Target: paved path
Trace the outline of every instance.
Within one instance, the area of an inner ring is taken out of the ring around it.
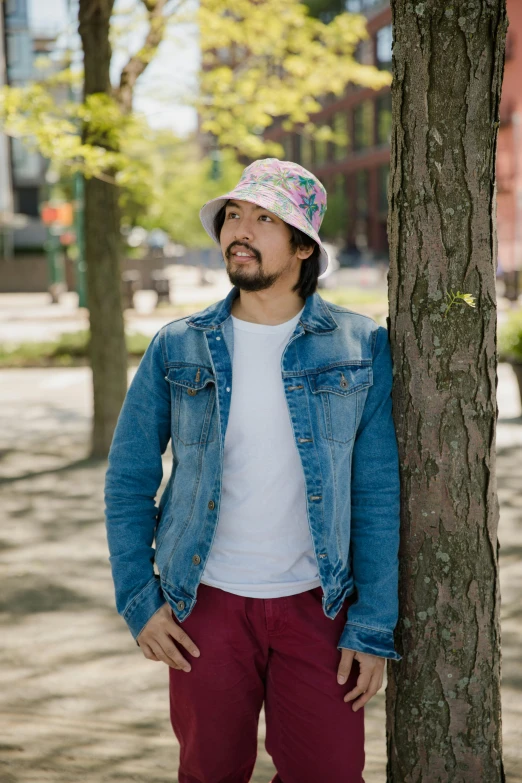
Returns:
[[[225,297],[230,290],[231,284],[224,268],[204,271],[206,279],[202,279],[202,269],[185,265],[175,265],[168,268],[171,280],[170,307],[162,307],[155,309],[158,297],[154,291],[146,290],[138,291],[134,297],[134,309],[125,311],[124,315],[127,332],[139,332],[151,336],[163,325],[173,319],[193,312]],[[64,333],[88,328],[88,311],[84,308],[78,308],[78,298],[76,292],[67,292],[60,297],[60,302],[52,305],[49,293],[0,293],[0,344],[16,344],[23,342],[54,340]],[[386,280],[378,270],[369,268],[350,269],[344,268],[332,274],[328,280],[329,285],[353,287],[359,289],[376,291],[386,298]],[[381,303],[377,308],[378,312],[383,309]],[[320,289],[322,295],[329,289]],[[371,306],[368,314],[374,314]]]
[[[6,370],[0,371],[0,478],[1,504],[0,561],[3,577],[0,605],[2,645],[0,672],[0,782],[5,783],[132,783],[173,783],[176,779],[178,749],[168,721],[167,667],[144,660],[123,622],[115,613],[103,522],[103,482],[106,464],[85,461],[91,411],[90,373],[87,368]],[[508,783],[522,783],[522,680],[520,674],[520,650],[522,646],[522,422],[511,367],[499,366],[498,482],[501,505],[501,587],[502,591],[504,738]],[[386,680],[380,692],[366,707],[366,783],[382,783],[385,779],[385,736],[384,691]],[[264,748],[264,725],[262,712],[259,734],[259,755],[252,783],[268,783],[275,770]]]

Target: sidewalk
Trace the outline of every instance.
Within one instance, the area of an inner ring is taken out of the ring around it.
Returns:
[[[0,598],[3,650],[0,672],[0,728],[2,740],[0,779],[4,783],[175,783],[179,752],[168,719],[168,673],[166,665],[145,660],[114,608],[103,518],[103,483],[106,464],[85,461],[91,414],[90,371],[85,367],[60,370],[5,370],[0,372],[2,424],[0,431],[1,475],[0,479],[2,526],[0,553],[5,585]],[[520,651],[522,644],[522,420],[511,367],[499,366],[497,450],[498,489],[501,506],[500,538],[502,609],[504,753],[508,783],[522,783],[522,682],[520,676]],[[366,707],[366,758],[365,783],[385,783],[385,683]],[[275,771],[264,747],[264,717],[262,712],[259,734],[258,759],[252,783],[268,783]]]
[[[23,342],[56,340],[61,334],[90,328],[87,308],[78,308],[78,298],[76,292],[67,292],[61,296],[59,302],[52,304],[48,293],[22,293],[0,294],[0,344],[16,344]],[[173,319],[195,311],[201,306],[209,304],[224,297],[231,287],[225,269],[206,271],[208,283],[202,285],[199,270],[193,267],[180,266],[172,267],[171,306],[154,309],[158,298],[154,291],[144,290],[136,292],[134,300],[135,308],[124,312],[127,332],[139,332],[151,336],[163,325]]]
[[[170,303],[156,308],[157,296],[153,290],[139,290],[134,297],[134,308],[123,311],[127,333],[139,332],[151,337],[167,322],[192,313],[225,297],[231,288],[230,281],[224,267],[219,269],[202,270],[196,267],[178,264],[168,267],[171,280]],[[59,303],[52,304],[48,293],[0,293],[0,346],[15,345],[24,342],[54,341],[63,333],[89,329],[88,312],[86,308],[78,308],[78,298],[76,292],[67,292],[60,297]],[[386,301],[387,283],[376,269],[365,268],[341,268],[324,281],[328,287],[318,289],[321,296],[328,300],[332,291],[339,287],[362,293],[376,293],[377,301],[357,301],[346,306],[374,318],[379,322],[385,317],[387,308]],[[497,292],[498,323],[502,324],[512,304],[501,295],[502,287],[498,285]],[[204,270],[204,280],[200,275]]]
[[[176,318],[190,314],[225,297],[230,290],[231,284],[225,269],[202,270],[191,266],[176,265],[168,268],[171,280],[170,303],[156,308],[157,296],[153,290],[142,290],[135,293],[134,308],[123,311],[127,332],[140,332],[151,337],[166,323]],[[67,292],[61,296],[59,303],[52,304],[48,293],[0,293],[0,345],[15,344],[22,342],[56,340],[62,333],[88,329],[88,310],[77,306],[78,298],[75,292]],[[345,286],[364,291],[377,291],[385,299],[386,286],[376,275],[375,270],[341,269],[330,277],[330,284],[334,281],[336,286]],[[355,309],[373,316],[374,312],[381,313],[383,305],[356,304]],[[319,289],[319,293],[328,299],[328,289]]]

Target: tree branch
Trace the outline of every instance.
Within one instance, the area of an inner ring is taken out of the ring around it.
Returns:
[[[155,55],[160,44],[164,37],[165,31],[170,15],[164,14],[165,8],[170,0],[141,0],[147,12],[148,30],[144,44],[140,50],[131,56],[121,73],[119,87],[114,89],[114,96],[123,111],[129,114],[132,110],[132,105],[134,89],[137,80],[143,73]]]

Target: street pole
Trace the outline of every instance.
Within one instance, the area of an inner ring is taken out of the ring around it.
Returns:
[[[79,298],[79,307],[87,307],[86,265],[85,258],[84,214],[84,182],[83,175],[79,172],[75,172],[74,177],[74,221],[76,237],[76,247],[77,251],[76,262],[76,285]]]
[[[73,175],[74,223],[76,238],[76,253],[74,258],[76,287],[79,307],[87,307],[87,294],[85,248],[84,215],[84,178],[82,172],[76,171]],[[67,0],[68,23],[67,34],[67,64],[70,69],[73,61],[73,53],[71,43],[72,18],[77,16],[77,0]],[[70,101],[79,100],[70,82],[67,93]]]
[[[59,302],[59,294],[66,289],[65,278],[65,269],[63,255],[63,250],[59,239],[60,233],[52,222],[47,225],[47,235],[45,245],[48,267],[49,290],[53,304]],[[52,205],[54,187],[58,180],[58,175],[53,171],[48,170],[45,176],[47,185],[48,199],[47,204]]]

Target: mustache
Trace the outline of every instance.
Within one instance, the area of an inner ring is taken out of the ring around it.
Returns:
[[[257,261],[261,261],[261,256],[260,252],[251,246],[247,243],[243,243],[233,242],[227,247],[225,254],[226,258],[229,259],[234,249],[238,249],[245,250],[252,254],[256,259]]]

